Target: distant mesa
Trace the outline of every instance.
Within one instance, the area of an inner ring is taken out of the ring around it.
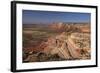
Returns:
[[[64,24],[60,22],[61,23],[54,23],[49,26],[53,29],[58,29],[59,30],[65,27],[65,25]]]
[[[68,31],[75,32],[90,32],[90,24],[88,23],[64,23],[61,22],[57,23],[53,23],[49,25],[49,28],[53,29],[51,30],[56,30],[60,32]],[[83,27],[83,25],[84,25],[84,26]]]

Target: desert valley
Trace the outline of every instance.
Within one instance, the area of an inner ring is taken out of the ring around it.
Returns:
[[[54,61],[75,60],[84,60],[91,59],[91,28],[90,23],[74,23],[68,22],[70,23],[57,22],[53,22],[55,23],[47,24],[42,24],[44,23],[36,24],[24,24],[23,27],[23,43],[22,41],[23,45],[23,61],[24,63],[31,62],[39,62]]]

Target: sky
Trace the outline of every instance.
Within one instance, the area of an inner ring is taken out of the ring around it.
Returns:
[[[86,22],[84,23],[89,22],[90,22],[91,16],[91,14],[89,13],[83,13],[69,12],[62,12],[48,11],[42,11],[28,10],[23,10],[23,11],[22,15],[23,13],[22,18],[23,24],[31,24],[38,23],[36,24],[41,23],[45,23],[43,24],[47,23],[60,22]]]

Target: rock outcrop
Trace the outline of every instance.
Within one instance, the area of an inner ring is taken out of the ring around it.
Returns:
[[[42,52],[47,54],[51,54],[51,55],[58,54],[59,57],[63,58],[63,59],[76,59],[80,57],[80,52],[76,50],[79,50],[79,48],[75,47],[75,45],[72,42],[71,40],[68,40],[69,38],[66,36],[66,33],[63,32],[62,34],[55,37],[49,38],[47,42],[42,43],[42,45],[40,46],[40,48],[42,47],[43,48],[45,49]],[[45,47],[44,45],[46,45]],[[43,45],[43,44],[45,44]],[[44,46],[44,47],[43,46]]]

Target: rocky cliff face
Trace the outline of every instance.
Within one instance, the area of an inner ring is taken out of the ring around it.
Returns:
[[[72,44],[69,40],[68,42],[68,36],[67,38],[66,33],[63,32],[62,34],[55,37],[48,38],[48,41],[46,42],[41,43],[41,46],[40,44],[39,48],[43,48],[43,51],[42,52],[48,55],[48,54],[55,55],[56,54],[63,59],[75,59],[79,58],[80,54],[79,55],[79,51],[76,50],[79,49],[75,47],[71,47],[73,46],[73,42]]]
[[[53,37],[47,38],[49,39],[45,42],[42,42],[38,47],[34,47],[39,50],[38,51],[33,52],[35,51],[34,50],[30,52],[30,55],[23,61],[30,61],[31,59],[32,62],[39,61],[50,61],[51,59],[51,61],[55,60],[59,61],[57,60],[72,60],[83,59],[84,57],[84,59],[88,57],[86,56],[83,57],[87,51],[85,51],[78,47],[76,45],[70,37],[69,35],[69,38],[65,32],[64,32],[59,35]],[[81,54],[84,53],[83,55]],[[42,49],[40,50],[38,49]]]
[[[77,37],[78,35],[79,37],[81,33],[82,35],[83,33],[82,29],[81,29],[80,29],[80,25],[67,24],[63,23],[56,23],[49,25],[49,27],[47,28],[53,29],[49,31],[53,31],[52,30],[54,31],[52,32],[59,31],[55,33],[57,33],[54,37],[53,35],[46,38],[45,41],[41,41],[40,43],[40,41],[36,43],[36,46],[32,47],[34,46],[26,48],[24,50],[26,54],[23,54],[25,58],[24,57],[24,62],[28,62],[26,61],[31,62],[29,61],[33,62],[48,61],[68,60],[77,60],[85,58],[85,59],[90,58],[90,53],[88,53],[86,47],[85,48],[84,50],[83,50],[75,44],[77,44],[78,42],[79,46],[81,45],[82,48],[82,46],[83,40],[80,40],[81,36],[80,38]],[[88,43],[89,44],[90,44],[88,41],[87,43],[86,41],[87,41],[85,37],[84,40],[85,41],[87,46],[87,44]],[[81,28],[85,29],[84,28],[88,28],[87,26],[85,27],[81,26]],[[87,33],[87,31],[86,30],[84,34],[85,34],[91,35],[88,33]],[[34,43],[31,44],[30,42],[30,45],[33,45]],[[77,34],[76,33],[77,36],[76,37],[75,35],[76,32]],[[90,38],[90,37],[91,36],[87,37]],[[73,39],[72,39],[73,37],[75,38]],[[89,39],[87,40],[89,41]],[[89,49],[88,51],[90,51]],[[86,38],[86,35],[85,36]]]

